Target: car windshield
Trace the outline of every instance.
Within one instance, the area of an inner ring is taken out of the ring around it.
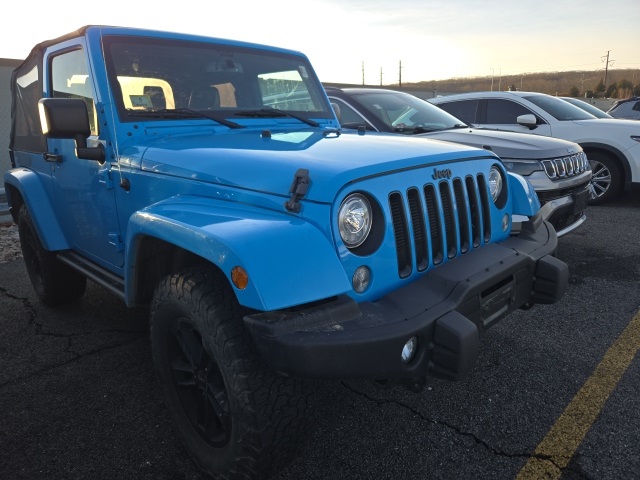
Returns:
[[[613,117],[597,107],[596,106],[576,98],[568,97],[563,97],[563,101],[564,100],[584,110],[593,115],[597,118],[613,118]]]
[[[524,98],[545,111],[559,121],[565,121],[584,120],[595,119],[596,117],[582,109],[559,98],[548,95],[532,95],[524,97]]]
[[[164,39],[116,36],[105,38],[104,45],[106,64],[119,113],[124,121],[138,121],[144,112],[157,112],[159,115],[144,115],[148,119],[161,120],[189,118],[188,112],[206,112],[206,116],[222,123],[223,119],[256,118],[255,112],[261,112],[261,117],[294,118],[313,124],[308,120],[333,118],[333,114],[320,83],[304,57],[276,51],[254,49],[249,47],[205,42],[189,42],[172,39]],[[197,113],[190,118],[199,118]]]
[[[467,126],[464,122],[432,104],[413,95],[401,92],[373,92],[371,93],[359,93],[353,96],[362,104],[387,125],[399,133],[412,134],[463,127]]]

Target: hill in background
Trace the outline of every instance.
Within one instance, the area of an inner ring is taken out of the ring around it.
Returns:
[[[539,92],[552,95],[597,98],[626,98],[636,95],[640,95],[640,69],[616,69],[608,71],[606,85],[604,83],[604,71],[578,71],[537,73],[499,76],[457,78],[442,80],[425,81],[414,83],[402,83],[402,87],[415,88],[439,92],[458,93],[477,91],[502,90],[515,90]]]

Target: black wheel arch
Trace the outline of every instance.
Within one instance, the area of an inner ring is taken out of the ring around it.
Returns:
[[[154,291],[160,281],[166,276],[182,270],[200,265],[206,265],[215,270],[219,270],[218,266],[206,259],[192,252],[160,239],[150,236],[140,238],[134,248],[136,249],[134,274],[135,292],[134,304],[139,305],[147,305],[151,300]],[[227,278],[220,272],[225,279]]]
[[[611,158],[615,159],[622,170],[624,176],[623,183],[626,184],[630,182],[631,176],[631,172],[629,160],[622,151],[610,145],[594,142],[583,142],[579,143],[588,157],[590,152],[598,152],[608,154]]]
[[[5,184],[5,191],[6,195],[10,213],[13,220],[16,224],[18,223],[19,213],[21,207],[24,202],[24,200],[18,188],[13,185],[9,184]]]

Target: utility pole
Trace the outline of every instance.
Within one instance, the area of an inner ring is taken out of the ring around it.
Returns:
[[[400,59],[399,64],[399,87],[402,87],[402,62]]]
[[[362,61],[362,84],[364,87],[365,83],[365,74],[364,61]]]
[[[606,57],[605,72],[604,80],[603,85],[604,83],[605,93],[606,91],[607,85],[608,67],[609,65],[614,63],[614,60],[609,60],[610,51],[607,51],[607,55],[600,58],[603,62],[605,58]]]
[[[381,66],[380,71],[380,86],[382,86],[383,85],[382,80],[383,73],[382,68]]]

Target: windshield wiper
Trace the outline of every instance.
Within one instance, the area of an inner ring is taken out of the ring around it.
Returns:
[[[464,124],[455,124],[454,126],[443,129],[440,130],[447,130],[462,129],[473,128],[472,125]]]
[[[143,110],[137,110],[127,109],[128,115],[133,116],[170,119],[187,118],[195,118],[199,117],[213,120],[220,124],[224,125],[230,128],[245,128],[244,126],[228,120],[218,115],[211,113],[205,113],[200,111],[184,108],[180,108],[178,109],[165,109]]]
[[[397,126],[393,129],[397,132],[413,134],[428,133],[428,132],[441,131],[441,128],[431,128],[417,125],[419,126],[412,126],[410,127],[408,126],[399,127]]]
[[[321,126],[313,120],[305,118],[287,111],[280,110],[272,108],[262,108],[257,110],[253,110],[239,111],[233,114],[237,116],[254,117],[289,117],[294,118],[307,124],[311,126],[316,127]]]

